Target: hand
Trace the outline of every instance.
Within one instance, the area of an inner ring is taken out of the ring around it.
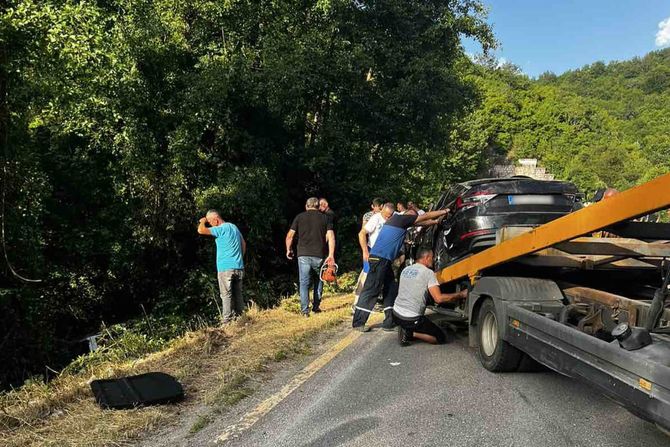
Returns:
[[[293,254],[293,250],[292,249],[288,249],[286,253],[286,255],[287,259],[292,260],[294,256]]]
[[[335,263],[335,261],[334,256],[328,256],[325,261],[325,264],[330,265],[336,264]]]
[[[205,217],[203,217],[199,219],[199,223],[201,224],[205,224],[207,222],[207,218]]]
[[[450,213],[450,209],[448,208],[445,209],[441,211],[443,211],[443,216],[445,216]]]

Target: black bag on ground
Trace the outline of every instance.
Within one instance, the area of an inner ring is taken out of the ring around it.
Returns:
[[[95,380],[91,383],[91,388],[98,404],[104,409],[128,409],[143,405],[151,405],[171,403],[181,401],[184,396],[183,386],[175,378],[167,374],[159,372],[152,372],[144,374],[117,379]]]

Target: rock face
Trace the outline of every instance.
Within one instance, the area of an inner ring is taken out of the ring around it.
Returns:
[[[553,174],[546,172],[546,168],[539,166],[537,159],[520,159],[517,164],[498,164],[493,166],[489,172],[491,176],[499,178],[517,175],[522,175],[541,180],[553,180],[554,176]]]

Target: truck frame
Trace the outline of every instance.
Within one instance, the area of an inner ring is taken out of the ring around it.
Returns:
[[[498,372],[534,369],[538,363],[560,373],[586,382],[636,415],[655,424],[664,431],[670,431],[670,309],[666,308],[670,294],[670,224],[637,222],[631,220],[670,207],[670,173],[538,227],[509,227],[498,230],[496,246],[457,261],[435,273],[444,289],[469,287],[468,299],[462,304],[450,309],[436,307],[437,311],[468,323],[470,345],[477,348],[482,365],[491,371]],[[602,232],[598,237],[591,237],[594,232]]]

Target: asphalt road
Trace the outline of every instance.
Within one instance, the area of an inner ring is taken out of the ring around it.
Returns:
[[[417,343],[405,348],[398,345],[395,334],[376,330],[358,338],[355,342],[238,438],[224,444],[235,446],[414,446],[643,446],[670,446],[670,438],[586,386],[552,372],[495,374],[482,369],[474,351],[467,347],[466,338],[460,338],[443,347]]]

